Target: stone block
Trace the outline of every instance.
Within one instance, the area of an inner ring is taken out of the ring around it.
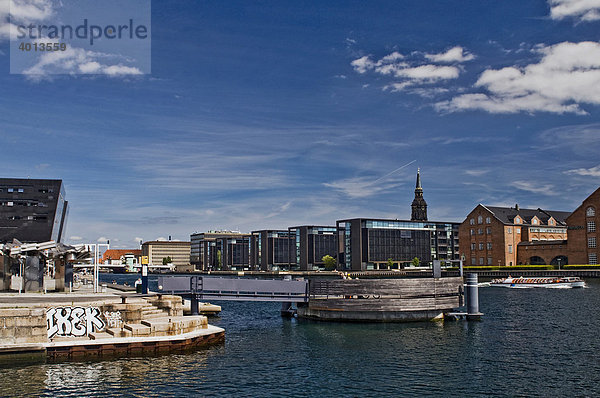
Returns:
[[[5,317],[29,317],[31,314],[31,310],[27,308],[0,308],[0,318]]]
[[[135,336],[147,336],[151,334],[151,328],[145,325],[139,324],[126,324],[124,327],[125,330],[127,330],[131,331],[132,335]]]

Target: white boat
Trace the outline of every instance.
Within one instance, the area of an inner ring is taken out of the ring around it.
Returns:
[[[496,279],[491,281],[491,286],[496,287],[528,288],[536,287],[553,288],[581,288],[585,287],[585,282],[578,277],[534,277],[530,278],[522,277],[514,278],[509,276],[507,279]]]

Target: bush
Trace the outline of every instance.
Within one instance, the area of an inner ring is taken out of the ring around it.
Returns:
[[[326,255],[322,257],[323,264],[324,263],[325,270],[334,270],[336,267],[336,259],[329,255]]]

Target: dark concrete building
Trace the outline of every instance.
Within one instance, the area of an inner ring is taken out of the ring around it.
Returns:
[[[460,262],[458,234],[459,223],[433,222],[420,222],[401,220],[357,218],[337,221],[336,225],[342,236],[343,254],[338,261],[345,270],[363,270],[387,269],[390,259],[394,268],[402,268],[410,266],[414,258],[418,258],[420,266],[431,266],[433,260],[439,260],[446,266],[456,265]]]
[[[191,234],[190,238],[191,242],[190,259],[190,264],[197,270],[216,270],[223,266],[225,253],[228,266],[242,266],[247,263],[249,264],[249,250],[247,256],[243,254],[245,244],[249,249],[250,241],[250,234],[244,234],[238,231],[210,231],[206,232]],[[221,257],[221,264],[219,264],[219,257]]]
[[[334,226],[296,226],[288,228],[292,245],[292,251],[290,254],[290,269],[296,268],[302,271],[323,268],[324,265],[322,259],[324,256],[329,255],[334,258],[338,258],[339,250],[337,228]]]
[[[21,179],[1,178],[0,183],[0,242],[11,242],[14,238],[24,243],[31,242],[44,242],[52,240],[59,242],[63,242],[68,212],[68,203],[65,198],[65,190],[62,180],[28,179]]]
[[[258,231],[252,231],[251,256],[251,267],[256,269],[265,270],[275,270],[286,269],[291,266],[295,266],[295,259],[292,259],[292,252],[293,238],[289,230],[260,230]]]

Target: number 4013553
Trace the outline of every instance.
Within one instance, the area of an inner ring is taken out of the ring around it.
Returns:
[[[21,42],[19,46],[19,50],[24,51],[45,51],[49,52],[56,51],[66,51],[67,47],[66,43],[29,43]]]

